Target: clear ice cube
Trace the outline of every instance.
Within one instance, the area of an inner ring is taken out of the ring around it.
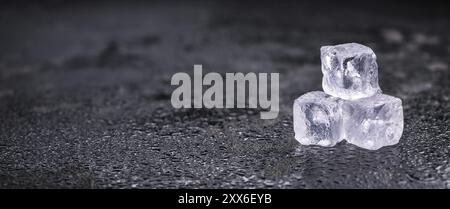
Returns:
[[[398,143],[401,137],[403,130],[403,116],[402,101],[398,98],[383,94],[378,94],[371,97],[350,101],[342,101],[342,104],[344,137],[348,142],[367,149],[374,150],[378,149],[384,146],[392,145]]]
[[[355,43],[348,43],[332,46],[323,46],[320,50],[321,54],[322,70],[323,75],[322,84],[324,92],[333,96],[348,100],[352,100],[371,96],[377,93],[381,93],[378,82],[378,67],[376,61],[376,56],[372,49],[363,45]]]
[[[340,99],[331,96],[319,91],[314,91],[305,94],[296,99],[293,106],[295,139],[304,145],[310,145],[333,146],[337,143],[342,140],[342,120],[340,104]]]
[[[403,116],[402,101],[398,98],[382,94],[378,84],[378,69],[374,52],[368,47],[354,43],[331,46],[325,46],[321,48],[321,54],[323,78],[322,84],[324,92],[319,91],[309,92],[295,100],[293,108],[295,137],[302,145],[310,145],[333,146],[340,141],[345,140],[355,145],[366,149],[375,150],[382,147],[398,143],[402,135],[403,129]]]

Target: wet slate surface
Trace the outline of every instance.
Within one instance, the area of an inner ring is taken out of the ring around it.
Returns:
[[[402,5],[354,5],[350,7],[329,4],[285,3],[277,5],[212,2],[183,3],[179,2],[74,4],[64,3],[13,5],[0,9],[0,172],[0,188],[450,188],[449,70],[450,52],[449,17],[441,7],[412,6],[404,10]],[[343,142],[332,148],[298,145],[293,136],[291,105],[295,98],[309,91],[321,89],[319,46],[347,42],[358,42],[372,47],[377,54],[380,68],[380,85],[385,93],[403,98],[406,129],[399,144],[374,151],[365,150]],[[261,120],[257,109],[217,109],[175,110],[170,104],[172,74],[183,71],[192,73],[194,64],[202,64],[206,72],[280,72],[281,112],[276,120]]]

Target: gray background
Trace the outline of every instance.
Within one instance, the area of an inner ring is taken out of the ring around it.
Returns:
[[[63,1],[51,1],[42,3],[3,4],[0,13],[0,188],[450,188],[449,74],[450,40],[448,11],[441,5],[391,4],[374,2],[338,4],[324,2],[271,4],[260,2],[232,3],[223,1],[187,2],[78,3]],[[321,79],[319,51],[321,45],[356,42],[372,47],[378,57],[380,85],[385,93],[399,97],[403,100],[405,127],[401,143],[374,151],[365,150],[343,142],[332,148],[299,145],[293,137],[292,104],[297,97],[309,91],[321,89]],[[259,120],[259,109],[194,109],[176,110],[169,104],[173,88],[170,84],[171,76],[177,72],[193,72],[193,64],[203,64],[203,72],[280,72],[280,116],[274,120]]]

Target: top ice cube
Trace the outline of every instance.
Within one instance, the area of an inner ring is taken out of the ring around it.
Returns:
[[[323,78],[322,83],[323,90],[328,94],[337,97],[348,100],[353,100],[368,97],[381,92],[378,82],[378,67],[376,61],[376,56],[371,48],[357,43],[347,43],[333,46],[325,46],[321,47],[321,57]]]

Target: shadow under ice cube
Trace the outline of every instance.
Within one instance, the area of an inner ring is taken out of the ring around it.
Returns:
[[[320,50],[321,54],[322,70],[323,75],[322,84],[324,92],[333,96],[348,100],[352,100],[371,96],[377,93],[381,93],[378,82],[378,67],[376,61],[376,55],[370,48],[360,44],[354,43],[348,43],[332,46],[323,46]]]
[[[383,94],[378,94],[371,97],[350,101],[343,101],[342,105],[344,137],[348,142],[367,149],[375,150],[385,146],[392,145],[398,143],[401,137],[403,130],[403,116],[402,101],[398,98]]]
[[[340,107],[340,100],[339,99],[326,94],[320,91],[313,91],[301,96],[295,100],[293,107],[295,136],[296,140],[305,145],[310,145],[333,146],[337,143],[342,140],[342,119]]]

